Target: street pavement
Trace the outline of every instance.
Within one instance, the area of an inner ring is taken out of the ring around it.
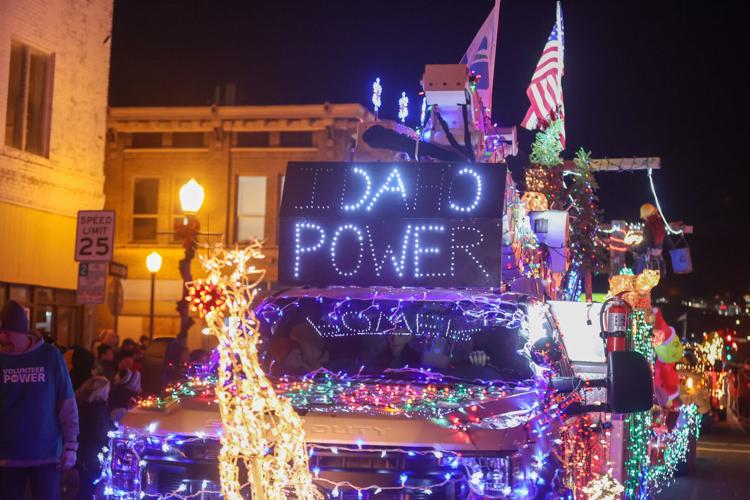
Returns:
[[[750,426],[747,421],[743,427],[730,411],[726,422],[714,422],[710,429],[702,433],[698,445],[694,472],[689,476],[678,476],[676,482],[656,497],[659,500],[745,500],[750,499]]]

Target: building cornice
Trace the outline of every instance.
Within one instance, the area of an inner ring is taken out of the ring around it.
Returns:
[[[260,106],[212,106],[190,107],[113,107],[108,110],[108,128],[120,131],[138,131],[154,125],[167,131],[180,123],[189,122],[190,128],[208,130],[217,127],[223,122],[237,123],[258,121],[313,120],[367,120],[374,119],[372,113],[360,104],[352,103],[339,104],[280,105]]]

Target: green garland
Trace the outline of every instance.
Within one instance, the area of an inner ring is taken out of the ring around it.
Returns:
[[[673,478],[679,463],[686,459],[693,435],[696,442],[699,436],[702,417],[694,403],[680,407],[680,418],[675,428],[662,439],[665,444],[663,464],[651,464],[648,473],[649,485],[653,491],[657,492]]]
[[[649,469],[649,443],[652,425],[652,415],[651,410],[647,411],[629,414],[625,419],[625,423],[628,430],[627,451],[628,455],[625,465],[625,498],[637,498],[646,494],[646,481]],[[645,356],[649,363],[653,362],[655,355],[651,339],[652,326],[646,319],[646,311],[642,309],[635,309],[631,315],[631,319],[633,326],[633,334],[631,339],[634,351],[638,352]]]

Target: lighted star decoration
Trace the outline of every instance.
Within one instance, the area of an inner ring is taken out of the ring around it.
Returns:
[[[623,485],[612,476],[612,469],[610,469],[607,474],[602,475],[591,481],[588,485],[583,488],[583,492],[587,495],[588,500],[614,500],[618,499],[620,494],[624,491]]]
[[[263,257],[260,242],[246,248],[230,250],[218,247],[207,257],[201,256],[201,263],[208,277],[190,284],[192,293],[188,298],[197,311],[201,312],[207,324],[205,333],[218,337],[219,362],[218,379],[215,390],[223,423],[219,468],[223,497],[230,500],[243,499],[243,489],[249,487],[253,498],[273,500],[322,498],[312,481],[302,421],[289,402],[279,397],[261,368],[257,347],[260,337],[251,304],[256,292],[255,288],[263,279],[265,271],[254,266],[252,262]],[[247,483],[240,483],[240,461],[247,472]]]

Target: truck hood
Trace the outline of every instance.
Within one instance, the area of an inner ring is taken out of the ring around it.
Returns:
[[[307,441],[313,444],[347,446],[362,442],[375,446],[396,447],[421,447],[433,449],[459,451],[509,451],[516,450],[527,442],[528,436],[523,425],[532,415],[539,402],[540,392],[533,390],[517,391],[506,397],[478,408],[470,415],[458,411],[442,419],[432,419],[418,416],[386,415],[360,413],[309,411],[302,415]],[[197,398],[188,398],[163,410],[156,410],[135,408],[127,413],[121,421],[121,426],[136,429],[144,429],[150,426],[156,434],[201,435],[218,438],[222,425],[218,405],[213,401]],[[455,426],[450,423],[457,422],[462,425]]]

